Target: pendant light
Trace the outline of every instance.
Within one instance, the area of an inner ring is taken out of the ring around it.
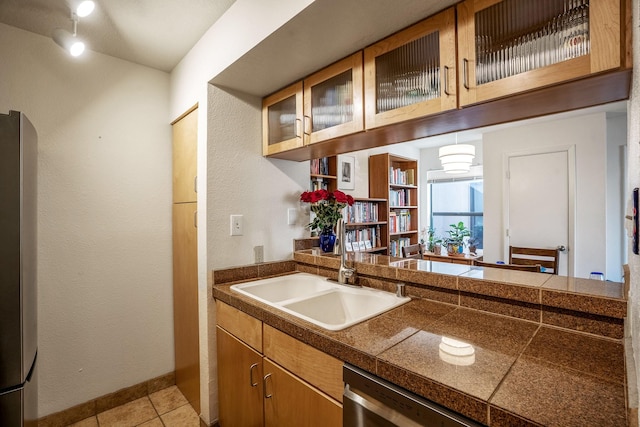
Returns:
[[[453,174],[469,172],[472,161],[475,156],[475,146],[468,144],[458,144],[457,141],[457,134],[455,134],[456,142],[454,145],[442,146],[439,150],[439,158],[445,172],[448,173]]]

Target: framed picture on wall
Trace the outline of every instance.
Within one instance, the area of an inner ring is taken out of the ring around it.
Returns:
[[[338,168],[337,172],[338,178],[338,189],[343,190],[355,190],[355,158],[352,156],[338,156]]]

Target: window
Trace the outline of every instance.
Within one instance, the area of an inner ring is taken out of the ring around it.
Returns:
[[[461,221],[469,228],[471,235],[476,241],[476,245],[479,249],[483,249],[483,179],[476,179],[442,180],[434,181],[429,183],[429,198],[430,202],[429,211],[430,223],[435,230],[436,234],[444,238],[448,236],[447,232],[450,228],[450,224],[457,223]]]

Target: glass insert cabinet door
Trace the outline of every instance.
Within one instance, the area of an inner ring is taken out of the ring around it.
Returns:
[[[456,108],[455,10],[450,8],[381,41],[365,49],[365,127],[369,129]]]
[[[262,111],[263,119],[263,155],[268,155],[301,147],[303,146],[302,128],[303,106],[303,99],[302,82],[298,82],[268,97],[264,98]]]
[[[305,145],[361,131],[364,127],[363,116],[363,69],[362,52],[360,51],[355,54],[335,63],[312,75],[304,80],[304,131]]]
[[[621,66],[620,0],[467,0],[457,6],[459,46],[458,67],[462,72],[459,82],[460,106],[467,105],[581,77]]]

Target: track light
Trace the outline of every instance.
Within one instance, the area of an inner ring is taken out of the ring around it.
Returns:
[[[74,57],[80,56],[85,50],[85,46],[83,42],[67,31],[60,28],[56,28],[53,33],[53,40],[61,47],[70,53]]]
[[[85,17],[92,13],[95,7],[94,1],[88,0],[74,0],[70,2],[70,7],[72,11],[76,13],[78,17]]]
[[[79,17],[84,17],[89,15],[95,8],[95,3],[90,0],[69,0],[69,5],[71,9],[71,17],[73,33],[72,33],[60,28],[54,30],[52,37],[55,42],[64,49],[68,51],[74,57],[80,56],[84,52],[85,48],[84,42],[77,37],[77,28]]]

